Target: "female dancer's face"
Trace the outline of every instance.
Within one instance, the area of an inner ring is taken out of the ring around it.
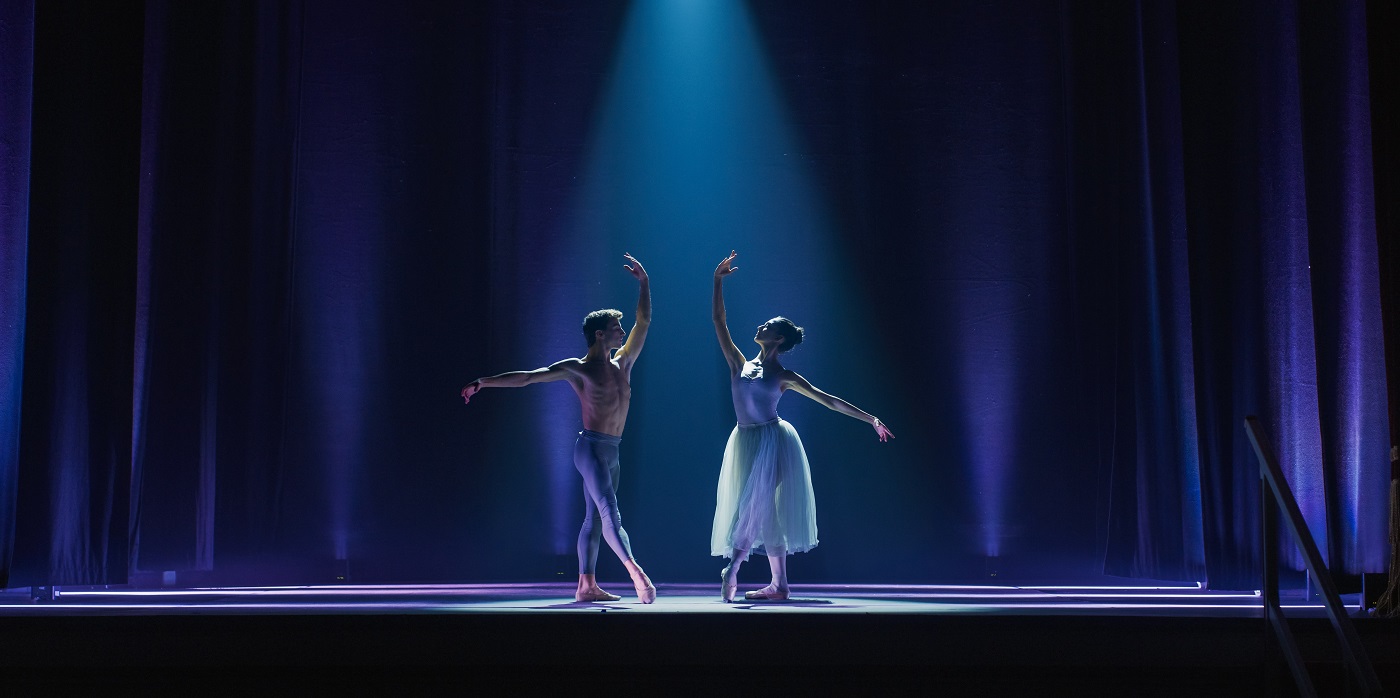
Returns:
[[[754,339],[757,342],[761,344],[780,341],[782,338],[782,334],[772,327],[772,321],[770,321],[758,326]]]

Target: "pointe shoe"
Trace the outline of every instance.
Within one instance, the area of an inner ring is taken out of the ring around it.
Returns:
[[[639,601],[644,604],[650,604],[654,602],[657,595],[657,590],[645,573],[641,573],[641,582],[634,578],[633,581]]]
[[[611,594],[599,588],[585,591],[577,591],[575,595],[576,602],[603,602],[618,601],[622,598],[617,595]]]
[[[783,589],[779,589],[770,585],[757,590],[745,592],[744,597],[749,600],[767,600],[771,601],[786,600],[789,598],[789,590]]]
[[[721,572],[721,594],[722,600],[726,603],[732,603],[737,590],[737,579],[733,582],[728,581],[730,567],[726,567]]]

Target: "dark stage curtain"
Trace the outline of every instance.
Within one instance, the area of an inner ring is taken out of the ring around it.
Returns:
[[[14,585],[42,583],[101,584],[127,581],[132,372],[131,361],[135,243],[137,121],[140,99],[139,20],[128,8],[36,3],[33,9],[32,92],[6,95],[5,133],[18,135],[29,148],[28,170],[6,184],[6,201],[18,198],[18,216],[7,219],[6,285],[18,280],[17,288],[6,291],[5,305],[18,307],[16,331],[4,350],[24,372],[5,388],[21,394],[14,420],[6,426],[6,442],[18,441],[4,516],[10,563],[4,571]],[[29,134],[13,130],[18,125],[31,125]],[[6,56],[18,46],[5,41]]]
[[[12,565],[19,464],[19,442],[25,327],[31,150],[31,119],[33,100],[33,60],[34,8],[32,2],[11,2],[0,6],[0,95],[5,95],[0,114],[0,285],[0,333],[0,423],[0,586],[5,586]]]
[[[1239,424],[1248,413],[1262,416],[1319,545],[1338,568],[1352,573],[1382,569],[1387,476],[1379,463],[1388,445],[1380,286],[1371,168],[1365,11],[1360,2],[1324,8],[1316,4],[1076,5],[1070,37],[1071,120],[1083,147],[1076,155],[1074,209],[1083,258],[1098,262],[1082,297],[1114,342],[1092,348],[1097,363],[1115,368],[1096,407],[1112,436],[1105,569],[1113,574],[1181,579],[1208,578],[1216,585],[1249,587],[1257,571],[1258,479],[1252,452]],[[1300,564],[1291,542],[1282,548]]]
[[[615,52],[638,5],[621,2],[149,2],[143,3],[3,2],[0,19],[0,580],[15,585],[120,583],[159,572],[218,582],[489,580],[569,576],[580,494],[568,455],[579,408],[561,384],[492,393],[464,408],[455,392],[474,377],[582,354],[576,326],[585,311],[614,305],[631,316],[635,287],[619,267],[624,250],[652,261],[658,319],[637,379],[624,451],[623,512],[639,556],[655,579],[711,579],[706,547],[717,463],[733,416],[706,315],[709,271],[731,247],[754,251],[733,287],[731,327],[802,307],[811,340],[792,356],[793,367],[894,426],[896,442],[876,445],[865,427],[789,396],[782,405],[812,454],[823,546],[792,563],[804,581],[1085,580],[1104,574],[1254,589],[1259,571],[1259,483],[1241,420],[1261,415],[1329,563],[1348,574],[1385,567],[1390,441],[1385,350],[1395,351],[1394,298],[1393,239],[1376,226],[1394,177],[1393,100],[1396,79],[1373,64],[1377,37],[1394,19],[1361,3],[1025,2],[730,2],[761,43],[792,140],[781,153],[754,142],[745,165],[809,182],[836,237],[824,243],[829,269],[782,268],[780,231],[754,231],[721,200],[684,223],[714,239],[666,240],[666,230],[596,230],[588,179],[624,55]],[[747,290],[757,283],[789,295],[769,309]]]

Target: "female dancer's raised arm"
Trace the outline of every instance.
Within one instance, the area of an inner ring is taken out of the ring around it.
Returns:
[[[714,273],[712,304],[712,318],[721,350],[729,366],[731,377],[742,370],[745,360],[742,353],[733,341],[727,326],[727,319],[723,296],[723,279],[738,269],[731,265],[738,253],[732,250],[730,255],[720,262]]]

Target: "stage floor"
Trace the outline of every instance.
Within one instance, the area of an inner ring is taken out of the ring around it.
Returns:
[[[603,584],[606,589],[624,597],[619,602],[573,602],[573,584],[488,584],[360,585],[148,589],[61,587],[35,600],[27,587],[0,594],[0,616],[225,614],[542,613],[711,614],[742,613],[1036,615],[1262,618],[1261,598],[1256,592],[1217,592],[1194,586],[1127,586],[1115,587],[918,585],[794,585],[787,601],[745,601],[741,592],[759,585],[741,585],[737,602],[728,605],[718,598],[718,584],[659,584],[657,602],[643,606],[625,584]],[[1323,617],[1325,610],[1318,600],[1306,601],[1301,590],[1285,593],[1285,612],[1290,618]],[[1356,612],[1357,596],[1345,597]]]

